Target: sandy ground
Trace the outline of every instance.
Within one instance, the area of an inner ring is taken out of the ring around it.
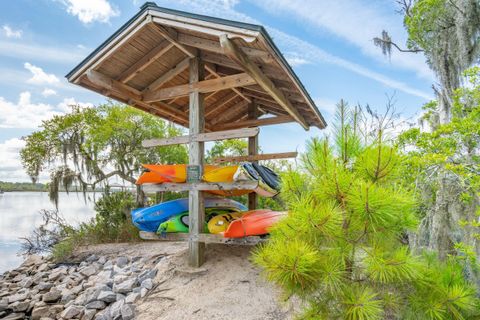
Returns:
[[[195,269],[187,266],[187,244],[175,242],[146,242],[137,244],[115,244],[92,246],[84,249],[85,253],[93,252],[97,254],[114,255],[142,256],[154,263],[159,271],[155,280],[157,285],[148,295],[137,303],[137,319],[153,320],[160,319],[170,320],[191,319],[268,320],[291,319],[293,314],[293,303],[280,303],[279,292],[259,275],[259,270],[250,263],[249,259],[251,247],[247,246],[219,245],[207,245],[207,261],[201,268]]]

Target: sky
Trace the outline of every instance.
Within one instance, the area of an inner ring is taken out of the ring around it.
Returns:
[[[367,105],[381,112],[385,107],[388,97],[394,96],[395,107],[404,121],[415,122],[423,104],[434,97],[431,87],[435,80],[422,55],[393,53],[388,59],[373,44],[372,39],[386,29],[398,43],[405,43],[407,36],[393,0],[340,0],[334,1],[316,0],[155,0],[158,6],[234,20],[264,25],[283,54],[303,83],[329,124],[338,101],[343,98],[352,105]],[[38,129],[42,121],[66,112],[72,104],[95,106],[106,101],[105,97],[68,83],[65,78],[66,74],[137,12],[144,1],[134,0],[18,0],[14,1],[0,1],[0,181],[29,181],[21,165],[18,154],[24,144],[21,138]],[[263,152],[303,151],[307,138],[325,134],[315,127],[305,132],[297,123],[262,127],[260,137],[260,146]],[[43,180],[48,178],[45,172]]]

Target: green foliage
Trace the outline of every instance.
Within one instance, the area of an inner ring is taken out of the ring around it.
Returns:
[[[413,255],[405,241],[405,232],[415,230],[417,223],[414,195],[404,186],[403,175],[408,163],[395,147],[383,140],[385,122],[379,117],[380,125],[373,130],[377,135],[365,144],[360,142],[357,122],[363,115],[349,116],[355,113],[342,100],[339,107],[334,145],[327,139],[312,139],[307,145],[306,152],[302,158],[300,170],[287,170],[282,176],[282,197],[289,211],[289,216],[272,228],[270,241],[254,252],[253,259],[257,265],[261,266],[267,278],[281,287],[287,296],[296,295],[309,306],[299,317],[304,319],[462,319],[478,315],[475,308],[478,304],[473,287],[464,280],[460,263],[452,258],[446,262],[440,262],[436,257]]]
[[[244,139],[231,139],[227,140],[215,141],[215,142],[211,149],[209,149],[205,158],[208,163],[219,157],[234,156],[241,156],[247,154],[248,142]]]
[[[188,160],[185,146],[176,146],[149,148],[142,147],[141,142],[146,139],[168,137],[179,135],[181,131],[156,117],[128,106],[109,103],[94,108],[83,108],[76,106],[72,107],[72,111],[43,122],[40,129],[26,137],[26,145],[21,152],[22,164],[33,181],[37,179],[40,172],[51,169],[50,193],[52,200],[56,203],[58,199],[58,192],[61,187],[68,189],[75,184],[81,192],[100,184],[107,185],[110,178],[117,177],[133,184],[142,170],[141,163],[184,163]],[[140,201],[142,197],[141,190],[138,190]]]
[[[46,191],[46,187],[47,188],[45,184],[38,183],[22,182],[10,182],[0,181],[0,190],[3,191]]]

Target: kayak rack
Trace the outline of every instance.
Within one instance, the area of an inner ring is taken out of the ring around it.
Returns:
[[[220,244],[243,245],[256,245],[260,243],[265,242],[268,238],[257,236],[251,236],[240,238],[225,238],[221,235],[217,234],[209,234],[201,233],[196,236],[192,236],[187,233],[168,233],[161,235],[151,232],[140,231],[139,235],[141,239],[145,240],[156,241],[199,241],[205,243]]]
[[[173,191],[177,192],[184,191],[204,191],[223,190],[227,191],[232,190],[255,190],[258,186],[258,181],[236,181],[238,182],[226,183],[208,183],[204,182],[188,183],[173,183],[151,184],[147,184],[143,186],[143,192],[154,192]]]

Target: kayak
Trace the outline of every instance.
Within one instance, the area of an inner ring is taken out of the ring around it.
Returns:
[[[218,234],[224,232],[232,221],[241,217],[244,214],[241,212],[235,212],[231,213],[228,213],[217,215],[211,218],[208,222],[208,229],[210,233],[214,234]]]
[[[167,182],[170,180],[154,172],[148,171],[147,172],[143,172],[137,180],[135,184],[140,185],[149,183],[153,183],[155,184]]]
[[[165,221],[174,216],[184,212],[188,212],[188,198],[182,198],[155,205],[151,207],[134,209],[131,213],[133,224],[138,228],[143,231],[156,232],[160,224]],[[234,200],[223,198],[205,198],[205,208],[228,209],[232,211],[246,211],[247,209],[244,205]]]
[[[171,233],[189,233],[189,212],[185,212],[178,215],[172,217],[165,222],[161,223],[157,231],[158,234]],[[206,221],[203,233],[209,233],[208,222],[215,218],[217,216],[227,214],[239,214],[233,210],[227,209],[207,208],[205,213],[205,217]],[[237,215],[238,218],[242,215]]]
[[[287,212],[279,212],[268,210],[255,210],[244,213],[242,217],[231,222],[225,232],[222,233],[225,238],[240,238],[248,236],[253,236],[264,235],[269,233],[269,228],[277,222],[283,218],[287,216]]]
[[[277,175],[273,171],[268,168],[258,164],[254,163],[243,163],[236,172],[234,176],[234,180],[239,181],[245,180],[249,180],[258,181],[258,187],[254,191],[261,196],[266,197],[272,197],[278,194],[279,184],[279,179]]]
[[[203,181],[212,183],[217,182],[233,182],[235,174],[239,168],[239,166],[230,166],[220,167],[212,170],[203,174]],[[208,192],[210,193],[225,196],[239,196],[253,192],[253,190],[213,190]]]
[[[182,183],[186,182],[187,170],[187,164],[166,165],[144,164],[142,166],[147,169],[151,172],[153,172],[167,181],[156,182],[154,183],[169,182],[178,183]],[[218,166],[212,165],[205,165],[204,169],[206,173],[213,170],[218,168]]]

